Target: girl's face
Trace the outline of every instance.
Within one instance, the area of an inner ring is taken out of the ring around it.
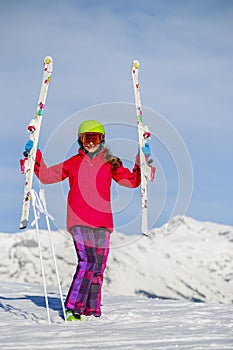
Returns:
[[[83,142],[83,146],[85,150],[91,153],[93,153],[97,151],[99,149],[100,145],[104,139],[104,135],[100,133],[96,132],[86,132],[80,136],[80,140]]]

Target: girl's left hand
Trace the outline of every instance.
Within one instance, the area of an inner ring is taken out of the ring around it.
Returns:
[[[147,143],[146,142],[144,147],[142,147],[142,150],[145,156],[149,157],[151,154],[151,152],[150,145]]]

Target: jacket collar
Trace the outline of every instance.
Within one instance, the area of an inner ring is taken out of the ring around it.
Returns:
[[[87,152],[86,153],[84,149],[80,148],[79,147],[78,153],[83,159],[85,156],[91,159],[96,158],[98,156],[103,155],[104,151],[104,147],[100,147],[102,148],[98,149],[98,151],[93,154]]]

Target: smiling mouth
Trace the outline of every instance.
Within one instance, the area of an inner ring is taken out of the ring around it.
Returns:
[[[94,150],[95,151],[98,147],[98,145],[93,144],[89,144],[84,147],[89,151],[93,151]]]

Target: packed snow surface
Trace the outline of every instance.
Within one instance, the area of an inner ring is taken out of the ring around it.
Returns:
[[[173,349],[212,350],[233,349],[233,305],[210,303],[196,303],[185,301],[152,299],[141,297],[105,295],[103,302],[103,314],[101,318],[90,317],[87,321],[75,321],[65,323],[62,317],[62,310],[59,296],[53,289],[49,289],[49,299],[51,324],[48,323],[44,299],[43,287],[33,285],[1,282],[0,309],[0,324],[1,328],[0,337],[1,350],[23,350],[28,349],[32,350],[99,349],[113,350],[123,349],[127,350],[136,349]]]
[[[48,323],[44,299],[43,287],[33,285],[1,282],[0,311],[0,323],[1,327],[0,340],[1,350],[18,350],[25,349],[36,350],[95,349],[156,349],[186,349],[200,350],[205,349],[219,350],[224,349],[233,349],[233,305],[210,303],[195,303],[186,301],[150,299],[141,297],[123,296],[119,295],[113,296],[105,296],[103,302],[103,314],[101,318],[90,317],[87,321],[65,322],[62,317],[62,310],[59,295],[50,289],[49,298],[51,324]]]

